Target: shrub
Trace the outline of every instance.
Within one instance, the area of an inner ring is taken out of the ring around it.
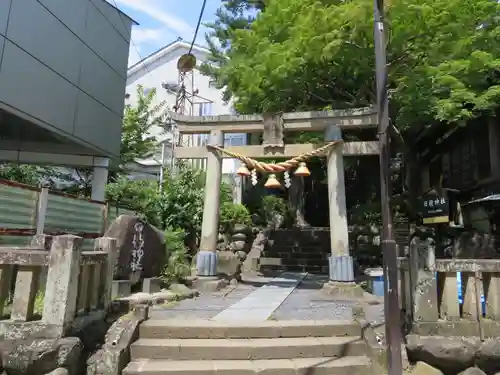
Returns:
[[[260,207],[257,213],[259,221],[266,225],[272,222],[276,214],[280,215],[284,217],[288,214],[288,208],[287,204],[284,199],[273,195],[263,196]]]
[[[251,225],[251,220],[250,213],[244,205],[240,204],[235,204],[231,202],[223,202],[220,208],[220,225],[222,232],[227,233],[233,229],[236,224]]]
[[[186,235],[182,229],[167,229],[165,232],[166,247],[167,255],[167,261],[162,272],[162,278],[168,283],[179,282],[191,274],[189,255],[189,250],[184,243]]]

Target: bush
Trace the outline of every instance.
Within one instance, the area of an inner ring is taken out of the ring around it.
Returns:
[[[191,274],[191,270],[189,256],[189,250],[184,243],[186,235],[184,231],[180,229],[167,229],[165,232],[166,247],[167,253],[167,261],[162,272],[162,278],[168,283],[180,282],[181,281]]]
[[[280,215],[284,217],[288,214],[288,208],[287,204],[284,199],[273,195],[269,195],[263,197],[259,208],[257,212],[258,220],[260,224],[267,225],[272,222],[276,214]]]
[[[240,224],[248,226],[252,223],[249,211],[247,209],[244,205],[240,204],[235,204],[231,202],[223,202],[220,208],[220,226],[223,233],[228,233],[233,229],[236,224]]]

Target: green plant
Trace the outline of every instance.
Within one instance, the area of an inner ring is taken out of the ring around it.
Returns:
[[[236,224],[249,225],[251,224],[251,220],[250,213],[244,205],[240,204],[235,204],[231,202],[223,202],[220,208],[220,217],[219,221],[222,232],[227,233],[233,229]]]
[[[170,229],[170,228],[165,231],[165,236],[167,255],[167,261],[162,272],[162,278],[168,283],[177,282],[181,281],[191,273],[189,255],[189,250],[184,243],[186,235],[182,229]]]
[[[275,215],[280,215],[286,217],[288,213],[288,205],[284,199],[273,195],[263,196],[260,202],[259,206],[256,212],[256,218],[257,224],[262,225],[266,225],[273,221]]]

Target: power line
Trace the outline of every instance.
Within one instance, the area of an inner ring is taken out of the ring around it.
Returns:
[[[203,1],[196,27],[192,42],[191,43],[190,48],[188,53],[191,53],[193,47],[198,33],[199,29],[206,5],[206,0],[203,0]]]

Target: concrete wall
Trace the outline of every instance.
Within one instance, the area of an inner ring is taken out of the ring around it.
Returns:
[[[0,0],[0,104],[3,109],[21,112],[23,117],[48,129],[92,147],[97,155],[118,156],[119,150],[131,27],[133,21],[103,0]]]

